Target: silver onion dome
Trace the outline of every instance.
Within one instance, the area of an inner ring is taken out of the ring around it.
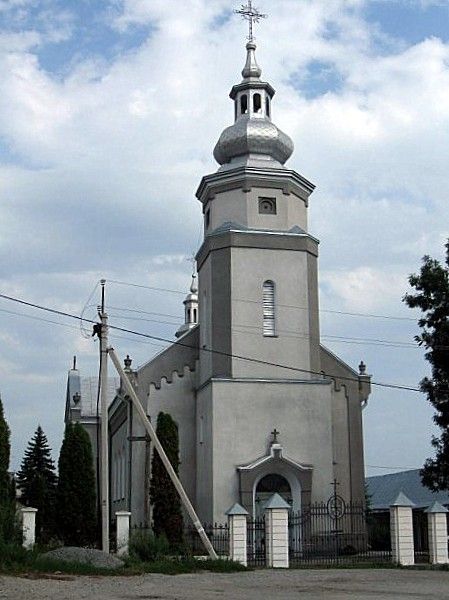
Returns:
[[[252,119],[248,117],[241,117],[235,124],[225,129],[221,135],[214,149],[214,156],[217,162],[222,165],[229,162],[234,158],[244,155],[256,154],[269,156],[283,165],[293,153],[294,146],[292,140],[275,125],[267,119],[260,120]]]
[[[255,56],[256,45],[252,41],[246,45],[247,53],[246,63],[242,73],[243,79],[241,83],[233,87],[230,95],[235,103],[235,123],[223,131],[214,149],[214,156],[218,163],[222,165],[236,162],[246,156],[261,157],[275,162],[274,166],[279,166],[284,164],[292,154],[294,147],[292,140],[271,121],[271,101],[275,92],[271,85],[260,80],[261,70],[257,64]]]

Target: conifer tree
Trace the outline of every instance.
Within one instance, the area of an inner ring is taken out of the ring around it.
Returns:
[[[39,541],[47,541],[54,532],[55,497],[57,481],[54,462],[51,456],[51,451],[46,437],[40,425],[39,425],[25,452],[17,478],[17,486],[21,492],[21,501],[24,505],[38,509],[36,517],[36,536]]]
[[[0,504],[3,505],[9,497],[9,483],[10,479],[8,471],[10,456],[10,431],[4,415],[2,400],[0,399]]]
[[[406,294],[404,300],[409,307],[421,309],[423,316],[419,319],[418,324],[422,331],[420,335],[415,336],[416,341],[427,350],[424,358],[431,364],[431,376],[423,378],[420,384],[421,389],[435,409],[434,421],[440,429],[440,437],[433,436],[431,443],[435,450],[435,457],[427,459],[421,473],[422,483],[433,491],[443,491],[449,489],[449,240],[445,246],[446,250],[445,265],[428,256],[424,256],[420,272],[410,276],[409,283],[416,290],[415,294]]]
[[[15,488],[8,472],[10,457],[10,431],[4,415],[2,400],[0,399],[0,542],[12,541],[15,531]]]
[[[59,477],[57,493],[57,506],[58,528],[59,535],[66,545],[77,546],[90,546],[95,543],[97,535],[96,527],[97,523],[96,512],[96,490],[92,448],[89,436],[80,423],[68,424],[66,427],[59,459]]]
[[[182,542],[183,534],[183,523],[180,500],[179,496],[157,452],[153,451],[150,490],[150,500],[153,506],[153,529],[156,536],[164,534],[172,546]],[[156,433],[176,473],[179,473],[179,438],[177,425],[169,414],[160,412],[157,420]]]

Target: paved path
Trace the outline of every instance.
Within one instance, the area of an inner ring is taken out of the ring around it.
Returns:
[[[62,580],[35,579],[0,577],[0,600],[76,600],[80,599],[105,600],[269,600],[314,599],[357,600],[449,600],[449,572],[432,571],[376,570],[300,570],[279,571],[264,570],[246,573],[224,574],[203,573],[188,575],[168,576],[153,574],[134,577],[81,577],[61,576]]]

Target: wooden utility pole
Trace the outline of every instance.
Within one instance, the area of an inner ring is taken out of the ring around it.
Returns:
[[[108,421],[108,318],[105,309],[105,280],[101,280],[102,291],[101,304],[99,308],[99,315],[101,323],[100,340],[100,386],[101,426],[101,459],[100,463],[101,479],[101,495],[102,549],[104,552],[109,553],[109,463],[108,448],[109,444]]]

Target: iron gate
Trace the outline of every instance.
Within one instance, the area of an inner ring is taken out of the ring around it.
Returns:
[[[382,563],[391,561],[391,550],[389,546],[382,548],[377,547],[372,542],[369,524],[369,517],[363,503],[345,503],[341,497],[335,495],[326,503],[317,503],[309,506],[298,512],[289,512],[289,549],[290,565],[295,566],[302,566],[364,563]]]

